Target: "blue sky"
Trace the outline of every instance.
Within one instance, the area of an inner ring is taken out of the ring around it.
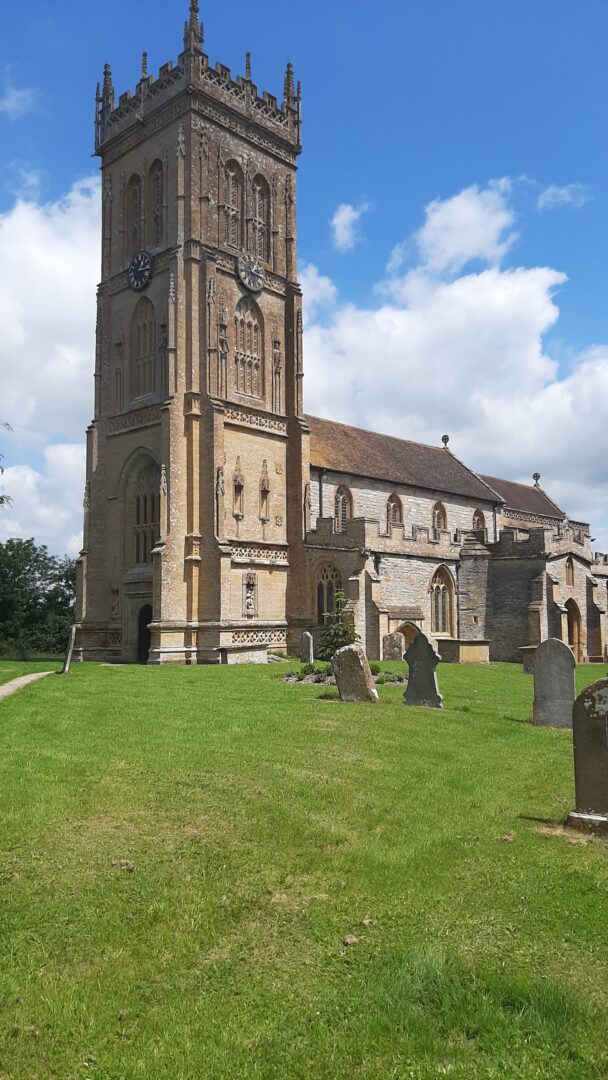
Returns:
[[[580,516],[594,517],[608,540],[602,443],[583,462],[551,451],[573,395],[567,378],[575,371],[580,398],[604,405],[608,236],[606,134],[608,5],[602,0],[401,0],[337,0],[276,7],[276,16],[245,0],[201,2],[207,53],[240,73],[249,48],[257,85],[280,96],[285,62],[290,58],[303,85],[304,145],[299,182],[299,252],[303,281],[309,288],[307,363],[311,406],[332,416],[330,368],[344,381],[343,401],[335,416],[438,442],[436,427],[449,423],[456,449],[474,467],[526,479],[540,462],[548,486]],[[117,92],[135,87],[143,48],[151,72],[179,53],[187,1],[120,4],[113,0],[95,8],[67,0],[54,6],[34,0],[3,14],[0,65],[0,243],[17,243],[17,207],[26,203],[22,227],[36,233],[44,220],[72,271],[61,284],[69,318],[80,298],[86,315],[78,329],[54,326],[58,355],[77,358],[65,369],[77,387],[69,412],[51,405],[42,424],[42,401],[32,404],[29,424],[9,415],[16,432],[2,440],[7,463],[39,474],[13,473],[11,481],[54,498],[53,486],[40,487],[59,454],[64,456],[63,486],[78,469],[76,420],[82,430],[89,418],[91,347],[87,356],[88,295],[98,274],[94,187],[81,189],[66,210],[65,199],[77,181],[96,176],[97,160],[91,157],[94,89],[105,61],[110,60]],[[345,326],[348,309],[381,339],[395,310],[400,320],[402,370],[396,356],[385,365],[393,381],[411,384],[431,347],[450,365],[450,398],[471,400],[471,386],[478,378],[487,420],[494,392],[497,411],[522,411],[509,397],[507,376],[487,381],[500,353],[518,348],[522,369],[513,361],[513,379],[521,382],[535,427],[549,433],[555,396],[562,396],[551,438],[534,445],[512,424],[520,452],[508,455],[508,427],[495,441],[491,422],[474,425],[469,407],[453,414],[441,402],[434,427],[428,420],[433,401],[407,393],[398,412],[369,406],[363,358],[349,367]],[[521,318],[521,335],[504,346],[494,320],[486,357],[476,361],[424,336],[422,318],[441,318],[440,298],[451,299],[469,284],[477,309],[502,306],[498,295],[489,304],[487,287],[513,285],[509,272],[522,269],[521,302],[513,300],[511,322]],[[77,547],[77,498],[61,533],[25,509],[2,529],[34,530],[53,546]],[[0,276],[23,277],[21,292],[4,301],[27,311],[32,289],[52,290],[58,284],[28,281],[28,258],[3,260],[0,250]],[[437,255],[432,228],[456,229],[457,256]],[[7,379],[5,401],[21,412],[6,342],[0,376]],[[420,276],[433,283],[433,303],[421,308],[411,289]],[[464,253],[470,211],[484,236]],[[331,224],[340,206],[346,208],[344,244]],[[30,262],[39,277],[47,264],[43,254],[33,249]],[[594,374],[583,386],[581,372],[593,348]],[[38,361],[31,350],[21,361],[23,374]],[[585,419],[579,435],[590,440],[597,437]],[[418,354],[408,334],[428,341]],[[538,370],[528,386],[526,372],[538,362]],[[52,402],[50,371],[43,391]],[[536,307],[525,306],[536,288]],[[80,285],[69,295],[76,274]]]

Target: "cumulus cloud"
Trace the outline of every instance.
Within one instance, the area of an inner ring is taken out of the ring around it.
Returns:
[[[608,410],[608,347],[595,347],[576,357],[565,375],[546,348],[546,336],[559,320],[558,293],[568,280],[559,270],[545,267],[500,268],[500,260],[513,242],[514,213],[508,202],[508,185],[474,188],[427,208],[425,224],[416,236],[420,264],[399,275],[400,259],[392,258],[393,276],[382,284],[384,300],[378,307],[363,308],[335,301],[329,319],[308,324],[306,340],[306,406],[309,411],[391,434],[439,445],[444,430],[450,434],[452,451],[476,470],[528,483],[538,469],[545,487],[573,518],[592,521],[599,546],[608,547],[608,478],[603,451],[605,420]],[[454,274],[474,259],[484,263],[475,272]],[[447,228],[442,236],[439,221]]]
[[[4,88],[0,98],[0,113],[5,114],[9,119],[14,120],[30,112],[34,109],[36,101],[36,91],[31,88],[18,88],[13,85],[10,74],[10,70],[6,69],[4,81]]]
[[[589,201],[590,196],[587,188],[582,183],[573,183],[565,186],[551,185],[541,192],[537,201],[537,208],[540,212],[570,205],[575,208],[580,208]]]
[[[359,227],[360,219],[370,208],[368,203],[363,203],[356,207],[346,203],[338,206],[331,221],[332,238],[334,246],[339,253],[348,253],[355,248],[362,238]]]
[[[10,512],[0,515],[0,528],[5,536],[35,536],[37,541],[52,544],[54,550],[63,551],[81,527],[83,433],[92,413],[94,354],[95,299],[99,267],[99,180],[87,179],[75,184],[65,198],[45,204],[21,197],[0,219],[0,383],[2,387],[2,417],[14,429],[5,444],[7,470],[0,484],[16,500]],[[62,483],[56,486],[54,476],[61,476]]]
[[[307,323],[323,310],[333,305],[337,297],[337,288],[328,276],[321,275],[317,266],[313,264],[306,264],[299,269],[299,277],[303,292],[303,305],[305,322]]]
[[[425,222],[415,237],[421,259],[429,271],[441,273],[457,273],[474,260],[481,260],[497,266],[518,238],[512,230],[516,215],[508,200],[511,186],[507,178],[493,182],[483,190],[475,184],[449,199],[432,201],[427,207]]]

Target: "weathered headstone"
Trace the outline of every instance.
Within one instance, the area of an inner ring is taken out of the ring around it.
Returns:
[[[443,699],[438,687],[436,672],[436,668],[441,659],[424,634],[420,633],[412,640],[409,648],[404,657],[409,669],[408,685],[404,696],[405,704],[411,706],[420,706],[441,709]]]
[[[382,643],[382,656],[384,661],[402,661],[405,650],[405,636],[399,632],[384,635]]]
[[[69,641],[66,649],[62,674],[69,674],[74,649],[76,633],[76,627],[74,624],[71,628]]]
[[[608,832],[608,679],[603,679],[591,685],[578,697],[573,710],[573,732],[576,810],[567,817],[569,826],[582,830]]]
[[[301,662],[304,664],[312,664],[314,661],[314,640],[312,634],[306,632],[301,635],[301,654]]]
[[[335,654],[332,660],[332,667],[341,700],[345,702],[378,702],[378,693],[375,687],[365,652],[360,645],[353,644],[340,649]]]
[[[534,655],[534,692],[533,723],[537,726],[549,726],[561,728],[572,728],[572,714],[575,698],[575,673],[576,663],[571,649],[563,642],[557,639],[551,638],[539,644]]]
[[[534,657],[536,652],[537,646],[536,645],[532,646],[519,647],[519,651],[522,657],[523,670],[523,674],[534,675]]]

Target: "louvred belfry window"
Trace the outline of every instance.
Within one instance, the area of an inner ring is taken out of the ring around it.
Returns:
[[[151,166],[148,183],[149,197],[147,232],[149,236],[150,242],[153,246],[160,246],[163,240],[163,168],[162,163],[159,159]]]
[[[140,299],[134,312],[131,330],[131,366],[130,395],[132,399],[156,393],[157,383],[156,319],[153,304],[145,297]]]
[[[133,175],[128,183],[126,199],[127,235],[127,242],[129,247],[130,257],[138,253],[141,247],[141,178],[137,175]]]
[[[227,165],[225,175],[225,219],[226,223],[225,234],[226,243],[233,247],[242,247],[243,188],[242,172],[235,161]]]

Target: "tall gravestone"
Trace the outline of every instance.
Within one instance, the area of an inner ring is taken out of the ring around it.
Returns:
[[[424,634],[420,633],[414,637],[404,658],[409,668],[408,684],[404,697],[405,704],[409,706],[417,706],[441,709],[443,700],[438,688],[436,668],[441,659]]]
[[[399,632],[388,634],[383,637],[382,646],[382,657],[384,661],[402,661],[405,649],[405,636]]]
[[[537,726],[549,726],[561,728],[572,728],[572,714],[575,698],[575,673],[576,663],[571,649],[560,640],[551,638],[543,642],[537,647],[534,657],[534,694],[533,723]]]
[[[378,693],[375,687],[365,652],[360,645],[352,644],[337,651],[332,660],[332,667],[341,700],[345,702],[378,702]]]
[[[314,661],[314,640],[312,634],[306,632],[301,635],[301,662],[304,664],[312,664]]]
[[[573,713],[573,734],[576,810],[568,816],[568,824],[583,831],[608,833],[608,679],[603,679],[588,687],[577,699]]]

